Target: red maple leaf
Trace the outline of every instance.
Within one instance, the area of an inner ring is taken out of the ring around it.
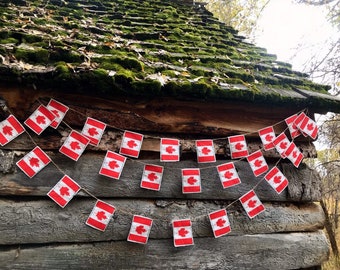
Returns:
[[[241,150],[243,149],[244,145],[240,143],[237,143],[235,146],[236,150],[240,151]]]
[[[202,147],[202,152],[204,155],[208,155],[211,151],[209,148],[205,147],[203,149]]]
[[[260,167],[261,166],[263,161],[259,159],[257,159],[257,161],[256,159],[254,163],[255,167]]]
[[[283,149],[285,149],[287,146],[287,142],[281,142],[280,144],[280,148]]]
[[[269,134],[267,134],[265,138],[266,141],[271,142],[273,140],[273,136]]]
[[[60,117],[58,110],[51,110],[51,111],[56,117]]]
[[[193,185],[198,181],[198,180],[191,176],[191,178],[190,176],[187,180],[188,184]]]
[[[137,145],[134,140],[130,140],[127,142],[127,145],[129,148],[133,148],[137,146]]]
[[[309,123],[307,126],[307,128],[310,132],[311,131],[314,129],[314,124],[313,123]]]
[[[79,145],[79,142],[75,141],[71,142],[70,145],[71,149],[75,150],[79,149],[77,150],[81,149]]]
[[[146,230],[143,225],[138,225],[140,226],[137,226],[135,230],[138,234],[142,234],[146,232]]]
[[[88,130],[88,134],[93,137],[94,136],[99,134],[96,129],[97,128],[89,128]]]
[[[178,234],[182,237],[184,237],[190,232],[185,229],[185,228],[181,228],[178,232]]]
[[[40,115],[36,117],[36,122],[39,124],[46,124],[45,119],[45,117],[41,115]]]
[[[100,220],[107,219],[107,218],[104,211],[101,211],[97,212],[96,216],[98,220]]]
[[[226,222],[227,221],[221,218],[217,220],[219,221],[216,222],[216,224],[218,227],[223,227]]]
[[[224,175],[225,178],[230,179],[232,178],[233,174],[232,172],[228,171],[226,171]]]
[[[281,176],[275,176],[273,181],[275,181],[273,182],[277,184],[281,183]]]
[[[62,187],[61,187],[59,191],[60,193],[60,195],[65,196],[70,196],[69,189],[69,188],[64,186]]]
[[[169,147],[165,147],[167,148],[165,149],[167,153],[171,154],[176,150],[171,146],[167,146]]]
[[[114,161],[110,161],[108,164],[109,167],[114,170],[114,169],[119,167],[119,166],[116,161],[112,160]]]
[[[297,158],[297,151],[293,151],[292,155],[294,159]]]
[[[39,159],[33,157],[29,159],[30,166],[35,167],[33,166],[38,167],[40,166],[39,163]]]
[[[158,176],[153,172],[151,173],[149,173],[148,176],[147,176],[150,181],[154,181],[158,179]]]
[[[13,134],[12,135],[13,128],[7,125],[2,128],[4,129],[2,129],[4,134],[7,135],[12,136]]]
[[[256,202],[258,201],[254,200],[249,200],[248,205],[249,208],[254,208],[256,206]]]

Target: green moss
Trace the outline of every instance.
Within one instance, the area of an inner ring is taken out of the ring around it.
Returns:
[[[0,39],[0,44],[8,44],[12,43],[15,44],[19,41],[17,39],[13,38],[7,38],[5,39]]]
[[[117,72],[114,77],[116,83],[124,85],[128,84],[129,86],[134,79],[134,74],[131,70],[123,69],[123,68],[118,71]]]
[[[48,50],[42,49],[43,48],[39,48],[32,50],[28,50],[17,48],[14,54],[15,56],[18,60],[22,60],[29,63],[48,63],[49,59],[49,54]]]
[[[161,91],[161,84],[159,81],[155,80],[147,80],[143,81],[133,81],[131,85],[137,95],[150,96],[150,97],[159,96],[159,95]]]

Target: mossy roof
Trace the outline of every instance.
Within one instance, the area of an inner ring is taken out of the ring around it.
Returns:
[[[189,1],[159,0],[45,0],[3,0],[0,4],[0,83],[4,85],[14,84],[42,89],[51,89],[70,92],[92,94],[108,98],[126,95],[147,98],[159,96],[164,97],[186,98],[213,100],[241,100],[253,103],[286,106],[308,107],[317,112],[340,112],[340,99],[327,94],[328,86],[312,83],[307,75],[293,70],[290,64],[277,61],[276,57],[265,50],[247,42],[232,28],[220,22],[201,5],[188,4]]]

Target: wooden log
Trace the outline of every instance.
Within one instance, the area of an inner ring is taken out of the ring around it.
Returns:
[[[99,97],[65,93],[13,88],[0,88],[0,96],[11,110],[22,120],[26,119],[40,104],[37,99],[46,105],[51,97],[73,108],[66,116],[65,121],[72,126],[82,126],[88,116],[97,118],[112,126],[118,127],[122,129],[129,129],[147,132],[160,132],[178,134],[190,134],[216,136],[224,136],[256,132],[260,129],[278,123],[297,112],[298,108],[288,106],[282,107],[266,105],[260,106],[253,104],[249,107],[249,103],[222,100],[209,101],[196,99],[180,100],[170,97],[149,99],[125,97],[121,97],[109,99],[103,99]],[[285,125],[276,126],[278,134],[285,129]]]
[[[175,248],[171,239],[159,240],[150,239],[146,246],[122,241],[102,242],[87,244],[81,244],[38,246],[21,246],[3,250],[0,254],[0,269],[20,269],[78,269],[82,268],[91,269],[227,269],[231,270],[244,269],[298,269],[316,266],[327,260],[329,252],[326,237],[322,231],[306,233],[260,234],[255,235],[233,236],[221,237],[217,239],[207,238],[200,238],[194,239],[195,245],[184,248]]]
[[[44,131],[43,135],[39,136],[31,133],[34,143],[26,133],[21,135],[16,139],[2,147],[0,149],[8,150],[29,151],[35,147],[35,143],[45,150],[48,151],[58,150],[66,139],[70,131],[70,129],[59,127],[57,131],[53,130],[50,128]],[[87,151],[105,151],[109,150],[118,152],[120,148],[122,136],[123,132],[109,130],[104,133],[99,145],[95,147],[91,146],[87,146]],[[145,155],[144,152],[149,152],[149,156],[155,158],[159,157],[160,145],[160,139],[155,137],[177,137],[170,134],[155,134],[155,136],[150,136],[146,135],[143,141],[142,148],[142,156]],[[216,155],[226,158],[230,158],[230,150],[227,138],[214,140],[214,146]],[[187,139],[180,139],[181,148],[180,149],[181,159],[186,158],[182,155],[191,154],[196,155],[195,141],[191,138]],[[300,150],[306,158],[315,158],[317,155],[314,145],[308,142],[298,141],[296,143]],[[248,151],[251,153],[263,148],[263,143],[258,139],[247,140]],[[267,158],[275,159],[279,159],[280,157],[276,150],[273,149],[268,151],[263,151],[263,155]],[[214,139],[211,136],[210,139]]]
[[[161,163],[157,160],[127,160],[119,181],[98,174],[104,158],[104,154],[92,153],[84,154],[76,163],[61,154],[49,153],[52,159],[61,171],[60,171],[52,164],[50,164],[30,180],[20,169],[15,166],[15,162],[18,158],[6,157],[12,161],[11,169],[16,171],[12,174],[0,174],[0,195],[10,195],[45,196],[48,191],[56,184],[63,175],[62,171],[78,182],[81,186],[97,196],[106,197],[154,198],[193,199],[214,199],[233,200],[237,199],[254,187],[260,181],[262,182],[257,186],[255,191],[263,201],[319,201],[321,196],[320,191],[320,180],[315,172],[303,164],[297,169],[291,164],[286,164],[284,174],[290,182],[290,188],[283,191],[280,195],[275,192],[261,176],[255,178],[247,161],[235,161],[235,165],[242,183],[236,186],[225,189],[223,189],[216,169],[217,165],[230,161],[230,160],[219,161],[209,164],[199,164],[193,161],[185,161],[173,163]],[[140,182],[145,164],[159,164],[165,166],[161,188],[159,192],[140,188]],[[182,189],[181,168],[195,168],[201,168],[202,189],[202,193],[183,194]],[[309,179],[308,185],[302,184],[300,179]]]
[[[226,206],[225,202],[216,201],[156,200],[117,200],[105,199],[105,201],[115,206],[117,209],[105,232],[101,232],[87,226],[85,222],[96,200],[79,199],[73,199],[63,210],[51,200],[29,201],[24,202],[18,201],[0,200],[0,210],[2,217],[0,221],[0,230],[2,234],[0,241],[0,245],[67,242],[88,242],[118,240],[126,240],[130,227],[133,215],[143,215],[153,219],[153,226],[151,231],[150,238],[155,239],[172,238],[171,220],[176,219],[191,218],[193,225],[193,237],[213,237],[208,214]],[[264,234],[284,232],[315,231],[323,228],[324,216],[321,206],[311,203],[298,205],[292,204],[277,204],[265,203],[266,210],[253,219],[249,219],[240,204],[238,203],[227,208],[232,230],[230,235],[258,234]]]

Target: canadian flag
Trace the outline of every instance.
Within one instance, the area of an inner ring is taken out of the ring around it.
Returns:
[[[309,136],[313,139],[315,140],[318,134],[318,128],[315,122],[304,113],[301,113],[296,119],[294,123],[300,130],[301,131]]]
[[[142,244],[146,244],[151,230],[152,224],[152,219],[142,216],[134,215],[127,240],[128,241]]]
[[[286,157],[294,164],[294,166],[298,168],[300,164],[304,157],[303,155],[297,147],[293,141],[288,147],[285,153]]]
[[[173,229],[174,246],[177,247],[185,246],[194,245],[194,241],[193,238],[191,220],[189,219],[185,219],[181,220],[176,220],[172,221]]]
[[[31,114],[31,116],[23,123],[27,126],[32,130],[38,135],[40,135],[52,122],[56,117],[55,114],[48,110],[45,106],[41,105]]]
[[[274,145],[273,142],[273,141],[275,138],[275,134],[274,130],[272,126],[261,129],[261,130],[258,131],[259,135],[264,147],[264,150],[270,150],[276,147]]]
[[[64,175],[60,181],[46,194],[61,207],[64,208],[68,203],[78,192],[81,188],[77,183],[68,176]]]
[[[47,109],[53,113],[56,117],[55,118],[50,125],[52,127],[56,129],[59,126],[63,119],[69,109],[69,107],[53,99],[51,99],[48,104],[47,107]]]
[[[84,126],[81,133],[87,137],[90,141],[89,143],[94,146],[98,146],[103,134],[106,127],[106,124],[102,122],[92,118],[88,117]]]
[[[161,138],[160,153],[160,161],[163,162],[172,162],[179,161],[180,152],[179,147],[179,140],[175,139],[173,139]]]
[[[163,173],[163,168],[162,166],[154,165],[150,165],[148,164],[144,166],[144,169],[141,181],[141,188],[149,189],[152,190],[159,191],[160,189]]]
[[[250,190],[249,192],[245,194],[239,199],[248,216],[251,218],[253,218],[265,210],[265,208],[253,190]]]
[[[234,159],[238,158],[247,157],[248,155],[248,151],[246,142],[245,137],[244,135],[238,135],[234,136],[228,137],[229,145],[231,153],[231,158]]]
[[[5,145],[17,137],[24,132],[26,132],[24,128],[16,118],[12,115],[11,114],[8,118],[1,122],[0,123],[0,145],[3,146]]]
[[[262,174],[268,170],[269,168],[263,155],[260,149],[257,151],[251,154],[247,157],[248,162],[253,172],[256,177]]]
[[[51,162],[51,160],[47,154],[39,147],[37,146],[30,152],[17,162],[16,164],[27,176],[31,178],[37,174],[40,171],[47,165]]]
[[[279,169],[275,166],[265,175],[265,178],[272,188],[275,189],[278,194],[280,194],[288,185],[288,181],[286,178]]]
[[[115,211],[115,207],[114,206],[104,202],[98,199],[93,209],[86,222],[87,225],[93,228],[104,232],[113,215]]]
[[[125,156],[130,156],[136,158],[138,158],[139,154],[142,144],[143,139],[143,135],[141,134],[128,131],[125,131],[123,137],[121,146],[120,150],[120,154],[127,155]]]
[[[196,144],[197,154],[197,159],[198,163],[216,162],[215,152],[213,142],[213,140],[198,140],[194,143]]]
[[[231,230],[230,223],[227,215],[227,211],[224,209],[210,213],[209,216],[209,217],[211,225],[215,238],[228,234]]]
[[[285,153],[290,143],[289,139],[287,137],[284,133],[282,133],[276,137],[273,142],[275,146],[275,148],[282,158],[286,158],[286,157]]]
[[[226,188],[231,187],[237,185],[241,183],[241,181],[236,170],[235,166],[233,162],[229,162],[229,163],[222,164],[217,166],[217,170],[222,184],[223,188]]]
[[[89,139],[83,135],[78,132],[73,130],[69,135],[59,150],[61,153],[76,161],[77,161],[84,151],[87,146],[89,142]]]
[[[182,190],[183,194],[188,193],[200,193],[201,191],[201,184],[200,171],[197,167],[197,169],[182,169]]]
[[[291,138],[293,139],[299,136],[300,134],[301,136],[301,133],[294,123],[297,117],[297,114],[295,114],[285,119],[285,121],[287,125],[290,132]]]
[[[112,151],[108,150],[105,157],[100,170],[99,174],[115,179],[119,179],[120,177],[126,161],[126,157],[123,156],[116,153]]]

